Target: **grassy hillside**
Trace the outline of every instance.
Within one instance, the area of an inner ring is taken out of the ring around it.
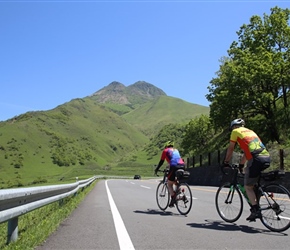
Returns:
[[[128,152],[137,152],[138,147],[145,144],[148,140],[146,136],[127,123],[118,115],[96,104],[91,100],[76,99],[71,101],[52,110],[44,112],[30,112],[7,121],[0,123],[0,165],[1,175],[0,184],[7,184],[7,181],[20,183],[27,182],[40,181],[53,177],[57,182],[61,177],[69,178],[78,174],[100,174],[103,169],[108,169],[111,162],[115,162],[122,161],[122,157]]]
[[[202,114],[209,114],[209,107],[193,104],[177,98],[166,96],[160,96],[153,100],[130,112],[123,115],[122,117],[129,123],[146,134],[151,135],[157,132],[165,125],[172,123],[187,123],[191,119]]]

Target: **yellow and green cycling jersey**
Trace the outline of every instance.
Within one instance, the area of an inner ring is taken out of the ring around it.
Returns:
[[[247,160],[249,160],[253,158],[253,154],[255,154],[269,156],[269,152],[266,149],[266,148],[258,136],[255,132],[247,128],[243,127],[238,127],[240,128],[233,129],[231,134],[230,141],[236,143],[238,143],[240,147],[244,152]]]

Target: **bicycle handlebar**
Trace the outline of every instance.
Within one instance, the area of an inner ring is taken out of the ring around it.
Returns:
[[[157,172],[161,172],[164,173],[168,171],[168,169],[164,169],[162,170],[157,170]],[[155,175],[158,177],[160,176],[156,173]]]
[[[237,164],[226,164],[228,165],[222,164],[221,166],[221,170],[224,175],[228,175],[230,173],[226,172],[225,173],[225,168],[233,170],[237,170],[239,169],[239,165]]]

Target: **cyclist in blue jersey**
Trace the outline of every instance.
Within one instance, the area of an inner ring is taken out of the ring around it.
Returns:
[[[176,195],[173,189],[173,185],[175,181],[175,172],[179,169],[184,169],[185,165],[183,160],[180,155],[178,149],[174,148],[174,142],[170,141],[167,141],[164,146],[164,150],[162,152],[160,160],[156,168],[155,169],[155,173],[156,175],[159,169],[163,164],[165,160],[167,161],[169,165],[168,182],[168,188],[171,196],[171,200],[169,206],[169,207],[173,207],[175,202],[175,197]]]

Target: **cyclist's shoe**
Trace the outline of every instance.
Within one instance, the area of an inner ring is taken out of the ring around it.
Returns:
[[[245,219],[249,221],[249,222],[256,221],[256,218],[260,218],[262,217],[261,212],[260,210],[255,208],[251,208],[250,210],[251,212],[250,216]]]

